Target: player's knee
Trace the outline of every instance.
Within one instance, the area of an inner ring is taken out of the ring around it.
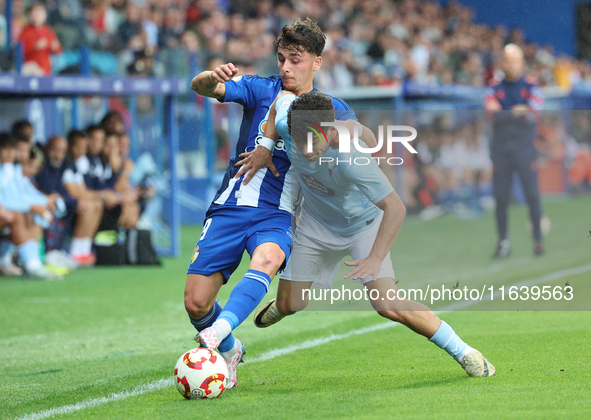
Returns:
[[[284,258],[282,253],[277,252],[269,251],[256,256],[253,260],[251,264],[251,268],[261,271],[268,272],[275,272],[281,267]]]
[[[202,299],[198,296],[196,296],[192,293],[185,292],[184,302],[186,310],[190,317],[194,319],[198,319],[208,314],[212,307],[212,303],[205,299]]]

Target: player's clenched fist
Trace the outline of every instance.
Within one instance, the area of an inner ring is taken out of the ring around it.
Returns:
[[[238,69],[231,63],[227,63],[229,64],[224,64],[217,67],[211,72],[211,77],[217,81],[217,82],[222,83],[229,81],[238,73]]]
[[[225,83],[231,80],[240,71],[231,63],[224,64],[217,67],[212,71],[205,71],[196,76],[191,83],[192,90],[198,94],[204,96],[218,99],[219,100],[223,100],[225,96]]]

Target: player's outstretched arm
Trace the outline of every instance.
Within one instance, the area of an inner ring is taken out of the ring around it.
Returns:
[[[382,263],[390,250],[396,238],[406,214],[406,209],[397,193],[394,191],[382,200],[375,204],[384,211],[383,218],[379,227],[378,232],[369,256],[363,259],[351,261],[352,262],[344,261],[347,266],[357,266],[347,273],[344,277],[346,279],[352,276],[354,280],[371,276],[376,280]]]
[[[272,161],[272,151],[267,148],[267,147],[259,145],[251,152],[246,152],[239,155],[239,157],[243,159],[239,161],[234,165],[242,167],[235,176],[236,179],[247,173],[243,183],[245,186],[252,179],[258,170],[267,166],[276,177],[281,176]],[[268,138],[276,142],[279,138],[275,123],[276,117],[276,101],[284,95],[280,95],[275,100],[271,106],[265,130],[263,134],[263,138]]]
[[[224,64],[217,67],[212,71],[205,71],[196,76],[191,83],[191,87],[193,91],[202,96],[204,96],[223,100],[225,96],[225,82],[229,81],[238,73],[238,69],[231,63]]]

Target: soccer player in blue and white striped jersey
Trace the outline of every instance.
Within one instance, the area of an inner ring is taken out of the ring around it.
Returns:
[[[236,158],[231,158],[224,180],[207,213],[202,233],[196,245],[188,271],[185,292],[185,307],[193,324],[199,333],[196,338],[203,346],[218,350],[227,362],[230,373],[228,387],[236,386],[236,367],[243,355],[244,347],[231,333],[259,304],[267,291],[271,280],[289,259],[292,246],[292,231],[290,171],[291,163],[285,150],[280,144],[274,149],[270,167],[257,172],[251,182],[246,182],[244,176],[237,178]],[[236,102],[243,106],[244,112],[235,155],[269,145],[261,144],[270,106],[282,89],[301,94],[312,91],[314,74],[321,66],[321,54],[325,44],[325,36],[312,19],[299,20],[285,26],[276,41],[279,75],[267,77],[237,75],[238,69],[230,63],[200,74],[192,80],[192,89],[200,95],[215,98],[222,102]],[[219,291],[239,265],[245,248],[251,256],[249,270],[234,288],[223,311],[216,299]],[[335,108],[342,112],[341,119],[355,119],[354,114],[343,100],[332,98]]]

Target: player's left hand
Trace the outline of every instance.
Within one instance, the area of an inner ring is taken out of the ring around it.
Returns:
[[[358,260],[350,261],[344,261],[345,265],[349,266],[353,266],[357,267],[348,272],[343,278],[347,279],[353,275],[353,280],[362,279],[371,276],[373,280],[377,280],[377,276],[380,270],[382,262],[379,258],[369,255],[368,257]]]
[[[253,178],[257,171],[265,166],[277,177],[281,176],[279,172],[273,164],[271,152],[263,146],[258,146],[251,152],[246,152],[239,155],[242,160],[238,161],[234,166],[243,166],[233,178],[237,179],[248,172],[248,173],[242,183],[243,185],[247,185],[249,181]]]

